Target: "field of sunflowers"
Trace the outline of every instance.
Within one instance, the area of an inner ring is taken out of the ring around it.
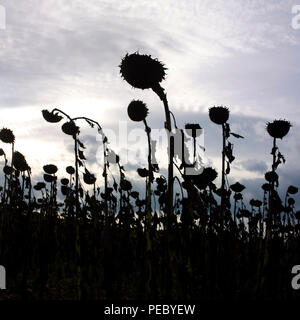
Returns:
[[[128,115],[131,121],[143,123],[148,141],[148,157],[144,168],[137,168],[137,173],[146,186],[143,193],[134,190],[134,183],[126,175],[126,166],[122,165],[122,158],[111,149],[105,131],[97,121],[83,116],[73,118],[59,109],[41,111],[44,120],[55,125],[62,123],[61,130],[74,142],[74,162],[65,168],[65,177],[58,179],[56,164],[44,164],[43,169],[44,173],[39,182],[33,183],[31,168],[24,155],[15,149],[16,138],[12,130],[5,128],[0,129],[0,143],[11,146],[11,153],[6,154],[0,144],[0,156],[3,164],[1,169],[0,206],[0,263],[7,269],[7,290],[0,292],[0,299],[33,300],[105,300],[109,299],[132,300],[169,299],[218,300],[299,300],[299,292],[291,287],[293,265],[300,264],[300,211],[296,211],[294,196],[299,188],[290,184],[282,200],[277,192],[280,179],[276,169],[286,161],[278,146],[291,129],[290,121],[279,119],[267,123],[266,128],[273,142],[272,155],[272,167],[265,174],[265,182],[261,187],[261,199],[252,199],[248,204],[244,201],[243,192],[246,187],[239,182],[229,185],[228,180],[231,165],[234,160],[232,139],[243,139],[242,135],[232,132],[229,124],[230,112],[226,106],[214,106],[209,109],[209,118],[220,129],[222,142],[220,153],[222,168],[220,173],[212,167],[201,167],[196,148],[196,141],[202,129],[198,123],[187,123],[184,128],[178,128],[174,114],[170,110],[166,92],[161,83],[165,77],[165,66],[157,59],[136,52],[123,57],[120,66],[120,76],[135,89],[150,90],[160,98],[165,111],[164,126],[168,140],[169,163],[166,176],[161,173],[159,163],[152,164],[151,129],[147,123],[148,107],[142,100],[132,100],[128,106]],[[79,122],[85,122],[100,135],[103,147],[102,182],[86,166],[85,147],[81,140]],[[175,157],[174,132],[181,137],[183,154],[187,137],[194,143],[188,159]],[[118,176],[109,175],[111,166],[117,167]],[[222,181],[218,187],[215,181],[219,175]],[[179,192],[174,188],[175,182],[179,187]]]

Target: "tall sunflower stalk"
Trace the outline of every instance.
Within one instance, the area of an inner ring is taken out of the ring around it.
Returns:
[[[173,212],[173,189],[174,175],[173,171],[174,155],[174,138],[172,134],[171,115],[165,90],[161,87],[160,82],[165,79],[166,74],[165,71],[166,69],[162,63],[156,59],[154,59],[149,55],[142,55],[137,52],[127,55],[123,58],[119,67],[121,75],[129,84],[135,88],[143,89],[152,89],[158,96],[163,103],[165,112],[165,129],[167,130],[169,155],[168,177],[167,205],[166,209],[168,216],[168,221],[170,221],[170,216]]]
[[[272,225],[273,215],[275,208],[275,185],[278,186],[278,176],[276,171],[280,163],[285,162],[285,158],[279,151],[277,144],[277,139],[283,139],[288,133],[291,127],[291,123],[286,120],[275,120],[272,122],[268,122],[266,128],[267,132],[273,139],[273,145],[271,153],[272,157],[272,171],[267,173],[266,174],[266,179],[270,182],[271,186],[269,193],[269,207],[267,220],[269,226]]]

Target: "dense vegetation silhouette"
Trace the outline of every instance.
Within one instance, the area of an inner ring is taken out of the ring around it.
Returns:
[[[295,210],[295,201],[293,197],[299,190],[296,186],[289,186],[283,201],[278,194],[279,183],[278,166],[285,162],[285,158],[279,151],[278,140],[286,137],[292,125],[286,120],[274,120],[265,126],[273,142],[272,155],[272,166],[265,176],[266,181],[261,187],[262,199],[252,199],[247,206],[242,194],[246,187],[239,182],[229,185],[228,180],[231,165],[234,160],[232,139],[243,139],[242,135],[232,132],[229,124],[230,112],[226,106],[215,106],[209,109],[209,119],[221,129],[222,148],[221,153],[221,186],[216,186],[217,170],[211,167],[203,168],[197,150],[197,139],[202,133],[202,127],[196,123],[188,123],[183,130],[177,127],[175,116],[169,109],[166,91],[160,84],[165,78],[166,67],[157,59],[135,52],[124,57],[119,67],[122,78],[135,88],[145,90],[150,89],[161,99],[165,113],[164,125],[168,141],[169,164],[166,178],[162,173],[158,163],[153,163],[151,129],[148,124],[149,108],[142,100],[131,100],[126,111],[130,119],[143,125],[147,139],[148,156],[144,168],[137,168],[137,173],[145,183],[144,194],[133,189],[134,183],[128,178],[120,156],[109,147],[109,139],[98,122],[84,116],[72,117],[59,109],[42,110],[43,119],[50,123],[61,126],[61,130],[72,139],[74,146],[74,161],[66,168],[65,176],[58,181],[56,164],[47,164],[43,166],[44,175],[33,185],[31,169],[24,155],[15,150],[16,139],[12,130],[6,128],[0,129],[0,141],[11,146],[11,154],[7,154],[0,148],[0,156],[4,159],[2,184],[0,188],[0,263],[7,268],[7,290],[0,292],[0,298],[37,300],[42,299],[200,299],[205,300],[214,299],[297,299],[297,292],[291,288],[291,268],[299,262],[300,212]],[[102,179],[97,179],[97,174],[90,172],[86,162],[85,147],[81,140],[81,126],[86,123],[101,136],[103,152]],[[114,165],[119,175],[115,177],[110,171]],[[185,142],[192,139],[192,149]],[[178,193],[174,187],[176,182],[180,188]],[[177,147],[178,136],[181,144]]]

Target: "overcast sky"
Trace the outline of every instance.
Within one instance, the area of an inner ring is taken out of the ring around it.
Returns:
[[[261,197],[260,186],[263,182],[264,172],[270,169],[272,140],[265,131],[265,122],[280,118],[291,120],[293,126],[288,136],[278,143],[288,162],[280,168],[280,191],[284,191],[288,185],[293,184],[300,187],[299,157],[300,139],[300,88],[300,31],[292,28],[292,7],[297,4],[296,0],[226,0],[189,0],[139,1],[119,0],[0,0],[6,12],[6,28],[0,31],[0,127],[7,127],[13,130],[16,136],[16,149],[24,153],[35,174],[41,173],[43,164],[54,163],[60,167],[59,174],[63,176],[65,166],[73,164],[72,139],[61,132],[60,124],[50,124],[45,122],[41,114],[41,109],[58,107],[73,116],[86,116],[97,120],[107,132],[115,132],[118,137],[118,128],[128,121],[128,131],[143,125],[130,123],[127,118],[127,105],[133,99],[140,99],[147,103],[150,110],[148,120],[151,128],[162,128],[164,111],[160,101],[151,91],[135,90],[120,78],[118,65],[125,54],[137,51],[144,54],[150,54],[164,62],[168,69],[166,81],[161,84],[167,91],[170,106],[180,126],[188,122],[197,122],[205,129],[204,140],[207,158],[215,168],[220,168],[220,128],[208,120],[208,108],[214,105],[227,105],[231,112],[230,121],[233,131],[245,136],[245,140],[233,140],[235,157],[229,182],[240,181],[246,185],[248,197]],[[82,139],[86,142],[92,170],[100,170],[94,160],[99,144],[96,140],[94,131],[83,125],[81,129]],[[127,164],[128,173],[135,177],[132,163]],[[117,140],[110,146],[120,152]]]

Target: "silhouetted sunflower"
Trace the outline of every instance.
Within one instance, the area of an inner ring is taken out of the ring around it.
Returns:
[[[251,204],[249,205],[256,207],[260,207],[262,204],[263,203],[259,200],[251,199],[249,203]]]
[[[45,181],[51,183],[49,182],[53,182],[56,181],[57,177],[52,175],[46,174],[44,174],[44,179]]]
[[[5,153],[3,149],[1,147],[0,149],[0,156],[3,156]]]
[[[292,126],[290,122],[286,120],[275,120],[272,122],[268,122],[266,127],[267,131],[271,137],[275,138],[279,138],[281,139],[288,134],[289,131],[291,127]]]
[[[68,185],[69,183],[69,179],[65,178],[62,178],[61,180],[61,184],[64,185]]]
[[[79,127],[77,126],[76,125],[74,121],[70,121],[65,123],[62,125],[62,130],[65,134],[69,135],[74,136],[79,133]]]
[[[47,122],[54,123],[58,123],[56,122],[62,121],[60,120],[64,117],[60,116],[57,112],[55,113],[47,111],[49,110],[44,109],[43,111],[42,109],[42,114],[44,118]]]
[[[46,185],[44,182],[38,182],[34,187],[35,190],[39,191],[47,186]]]
[[[53,165],[54,164],[51,164],[43,166],[43,169],[45,173],[50,174],[55,174],[58,170],[57,166]]]
[[[70,190],[66,185],[62,185],[61,188],[61,192],[63,196],[67,196]]]
[[[209,110],[209,116],[211,121],[219,125],[225,124],[228,121],[229,117],[229,110],[227,107],[219,106],[217,107],[211,107]]]
[[[268,183],[266,183],[262,185],[261,188],[265,191],[270,191],[271,189],[270,184]]]
[[[193,137],[194,138],[199,137],[201,135],[202,131],[202,127],[198,124],[193,124],[189,123],[185,125],[185,130],[189,136]]]
[[[123,179],[120,183],[120,188],[124,191],[130,191],[132,189],[132,185],[131,182],[125,179]]]
[[[288,193],[291,194],[296,194],[298,192],[298,188],[294,186],[290,185],[287,190]]]
[[[84,173],[83,176],[84,182],[89,185],[93,185],[96,181],[96,176],[95,178],[94,174],[88,173]]]
[[[18,170],[22,172],[26,171],[30,168],[29,167],[25,158],[24,155],[17,151],[16,150],[13,154],[12,163],[14,167]]]
[[[70,166],[66,167],[66,172],[71,175],[75,173],[75,171],[74,167]]]
[[[190,176],[191,179],[196,186],[200,189],[204,189],[213,181],[217,178],[218,174],[216,170],[210,167],[208,167],[203,169],[202,173],[196,176]]]
[[[203,171],[200,176],[203,177],[205,177],[206,180],[210,182],[214,181],[217,178],[218,174],[216,170],[211,167],[206,167],[208,168],[204,168]]]
[[[276,182],[278,180],[278,176],[276,172],[272,171],[265,173],[265,179],[269,182]]]
[[[238,182],[235,182],[237,183],[231,185],[230,188],[231,190],[237,193],[238,193],[242,192],[245,188],[246,187]]]
[[[0,130],[0,140],[2,140],[2,142],[11,144],[15,142],[15,137],[12,130],[5,128],[4,128]]]
[[[6,165],[5,167],[4,165],[3,172],[7,175],[8,175],[12,174],[13,170],[14,169],[10,166]]]
[[[138,173],[140,177],[144,178],[148,176],[149,173],[147,169],[145,168],[138,168],[137,170],[137,174]]]
[[[142,55],[136,52],[132,54],[127,54],[122,60],[120,66],[120,72],[122,77],[132,86],[136,88],[143,89],[149,89],[154,87],[163,80],[164,80],[166,75],[165,71],[166,69],[162,63],[156,59],[154,59],[149,55]]]
[[[145,103],[139,100],[132,100],[128,106],[127,111],[129,118],[133,121],[144,121],[148,114],[148,109]]]

